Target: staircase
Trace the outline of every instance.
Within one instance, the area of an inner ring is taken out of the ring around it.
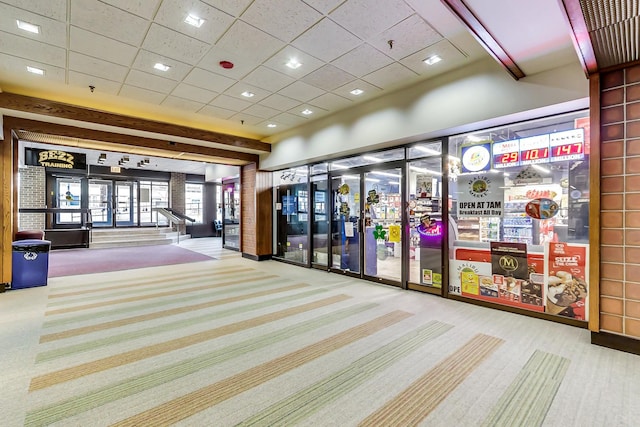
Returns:
[[[178,232],[174,231],[170,228],[161,228],[149,227],[147,228],[105,228],[107,229],[94,228],[91,233],[90,249],[102,248],[160,245],[178,243]],[[179,240],[187,239],[191,236],[180,235]]]

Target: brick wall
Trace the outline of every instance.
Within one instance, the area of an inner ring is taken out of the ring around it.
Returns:
[[[185,202],[186,204],[185,192],[186,174],[182,173],[178,173],[172,172],[171,175],[169,187],[170,195],[170,203],[169,207],[183,213],[185,212]],[[180,230],[181,234],[184,234],[187,226],[183,226]]]
[[[640,339],[640,64],[623,69],[600,74],[600,88],[601,186],[600,282],[600,330]]]
[[[37,166],[28,166],[19,169],[19,177],[20,181],[19,194],[19,208],[44,208],[46,204],[46,185],[45,181],[46,179],[45,168]],[[19,213],[18,230],[37,229],[44,230],[45,226],[45,214],[39,213]]]
[[[262,259],[269,258],[272,254],[272,212],[273,208],[272,189],[272,173],[259,171],[256,164],[250,164],[242,167],[241,172],[241,252]]]

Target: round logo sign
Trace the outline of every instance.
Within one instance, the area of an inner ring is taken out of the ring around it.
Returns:
[[[556,202],[551,199],[545,198],[538,198],[530,201],[525,207],[525,211],[527,215],[535,219],[548,219],[554,217],[558,212],[559,206]]]
[[[462,158],[462,162],[463,168],[467,171],[471,172],[475,172],[487,169],[491,159],[491,155],[486,145],[475,145],[467,148],[463,154]]]

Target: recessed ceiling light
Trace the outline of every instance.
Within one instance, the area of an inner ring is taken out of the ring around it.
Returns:
[[[255,96],[255,94],[251,92],[247,91],[245,91],[240,94],[245,97],[250,98],[254,96]]]
[[[428,65],[432,65],[441,61],[443,59],[437,55],[432,55],[424,60],[424,62]]]
[[[165,64],[160,63],[156,63],[154,66],[154,68],[160,71],[167,72],[171,67]]]
[[[301,112],[301,113],[305,115],[309,115],[313,113],[313,111],[308,109],[306,109]]]
[[[27,67],[27,71],[34,74],[40,75],[44,75],[44,70],[39,68],[28,66]]]
[[[364,91],[360,89],[357,89],[357,88],[349,92],[353,95],[360,95],[365,92]]]
[[[286,64],[286,66],[292,69],[296,69],[300,67],[302,64],[295,59],[291,58]]]
[[[267,127],[272,128],[278,127],[276,126],[278,125],[271,123],[269,123],[267,126]]]
[[[37,25],[26,22],[25,21],[17,20],[17,24],[18,28],[22,29],[22,30],[30,32],[35,34],[39,34],[40,32],[40,27]]]
[[[204,24],[205,20],[195,15],[190,14],[185,18],[184,22],[197,28],[199,28]]]

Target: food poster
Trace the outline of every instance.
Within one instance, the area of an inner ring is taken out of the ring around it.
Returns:
[[[546,309],[548,313],[572,318],[578,320],[588,320],[588,245],[561,243],[549,243],[546,248],[548,252],[548,261],[545,274],[547,278],[546,301]]]
[[[433,197],[433,179],[431,175],[418,174],[416,177],[416,198],[429,198]]]
[[[479,294],[479,282],[481,277],[491,276],[491,264],[487,263],[461,260],[450,260],[449,266],[450,270],[449,289],[449,294],[462,295],[476,298]]]
[[[504,184],[504,178],[501,176],[493,176],[478,174],[459,177],[458,184],[459,189],[457,210],[460,217],[469,216],[477,217],[498,216],[503,216]]]

